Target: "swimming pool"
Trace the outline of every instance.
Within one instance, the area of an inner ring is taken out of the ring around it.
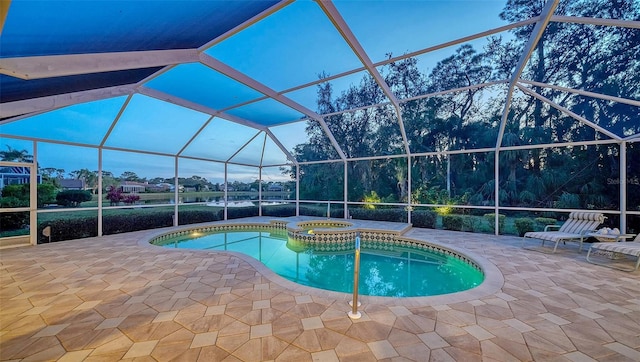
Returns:
[[[204,249],[208,250],[240,252],[260,261],[277,274],[291,281],[304,285],[338,292],[351,293],[353,288],[354,242],[350,240],[320,244],[305,243],[287,236],[287,230],[250,227],[223,231],[203,232],[186,232],[155,240],[153,244],[169,248]],[[361,244],[360,275],[359,291],[360,295],[398,297],[431,296],[452,293],[470,289],[482,284],[484,277],[482,270],[455,254],[444,252],[440,252],[406,244],[382,242],[363,239]]]

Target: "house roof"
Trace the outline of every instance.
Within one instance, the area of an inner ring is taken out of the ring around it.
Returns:
[[[84,180],[80,179],[61,179],[59,180],[58,181],[60,185],[60,186],[66,189],[83,189],[85,188],[85,184]]]

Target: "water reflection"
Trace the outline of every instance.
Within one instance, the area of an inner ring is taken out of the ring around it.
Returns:
[[[315,247],[293,242],[287,236],[285,231],[270,231],[248,230],[233,232],[221,232],[200,236],[182,236],[160,242],[164,247],[179,248],[225,250],[241,252],[262,262],[273,271],[279,275],[297,283],[323,289],[348,293],[353,292],[353,274],[354,260],[353,243],[348,243],[349,248],[332,244]],[[421,249],[403,246],[388,245],[381,249],[379,243],[363,241],[361,254],[359,294],[366,295],[401,297],[438,295],[470,289],[480,284],[484,278],[482,274],[470,265],[454,257]]]
[[[179,204],[198,203],[214,203],[218,205],[213,205],[214,206],[224,207],[224,196],[184,196],[180,195],[178,199]],[[175,204],[175,199],[172,194],[170,195],[157,195],[141,194],[141,199],[137,204]],[[253,202],[252,205],[247,204],[243,206],[257,205],[259,199],[257,194],[242,194],[240,195],[230,195],[227,199],[230,204],[242,201],[247,202]],[[272,201],[290,200],[290,195],[287,193],[280,195],[263,195],[262,199],[264,203]]]

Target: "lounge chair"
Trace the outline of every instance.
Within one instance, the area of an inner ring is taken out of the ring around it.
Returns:
[[[537,232],[526,232],[523,239],[523,248],[538,251],[545,252],[536,248],[529,248],[524,245],[526,239],[538,239],[542,241],[542,247],[546,241],[550,241],[556,243],[551,253],[555,253],[560,242],[575,241],[580,242],[579,252],[581,252],[584,240],[589,237],[586,234],[594,231],[598,226],[604,222],[605,217],[602,213],[584,212],[571,212],[567,221],[560,226],[556,225],[547,225],[543,231]],[[557,230],[551,231],[552,228],[560,228]]]
[[[640,266],[640,234],[631,242],[600,242],[591,244],[586,259],[590,263],[607,267],[628,272],[637,271]],[[636,257],[637,259],[634,268],[626,268],[620,267],[611,262],[605,263],[594,261],[591,254],[602,254],[600,258],[616,259],[616,256],[620,254]]]

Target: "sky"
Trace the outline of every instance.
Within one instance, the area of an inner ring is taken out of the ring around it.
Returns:
[[[175,105],[137,93],[128,102],[126,96],[75,105],[10,123],[0,125],[0,134],[34,137],[39,139],[97,146],[104,142],[105,146],[116,148],[132,148],[144,151],[205,157],[223,161],[230,158],[234,161],[258,165],[264,148],[263,163],[269,165],[286,163],[286,155],[269,139],[256,129],[191,109]],[[281,92],[310,110],[315,111],[316,87],[312,86],[288,92],[291,88],[317,80],[320,73],[333,75],[361,67],[361,62],[316,2],[304,0],[293,3],[207,50],[206,54],[277,92]],[[384,60],[389,53],[396,56],[504,25],[498,16],[506,0],[430,1],[378,1],[336,0],[334,4],[373,63]],[[172,95],[214,110],[224,110],[229,119],[242,119],[244,123],[270,127],[288,151],[309,138],[304,132],[305,122],[299,122],[303,114],[279,102],[269,99],[231,109],[229,107],[262,97],[262,93],[202,64],[192,63],[176,66],[146,83],[145,87]],[[173,177],[173,158],[105,150],[102,167],[118,175],[125,171],[133,171],[142,177]],[[41,142],[38,147],[38,160],[41,167],[63,168],[68,172],[83,168],[97,170],[97,151],[89,147],[73,147]],[[221,182],[225,170],[216,163],[186,162],[179,175],[195,172],[213,182]],[[419,57],[419,65],[425,74],[439,60],[455,52],[456,46]],[[358,82],[363,77],[361,73],[332,81],[335,94]],[[3,137],[0,146],[31,150],[30,144]],[[252,181],[257,174],[242,167],[235,172],[238,179]],[[73,24],[66,24],[64,29],[51,29],[52,34],[74,31]],[[123,106],[127,106],[116,124],[112,126]],[[268,174],[273,179],[280,177],[277,172]],[[474,44],[481,47],[483,40],[478,40]]]

